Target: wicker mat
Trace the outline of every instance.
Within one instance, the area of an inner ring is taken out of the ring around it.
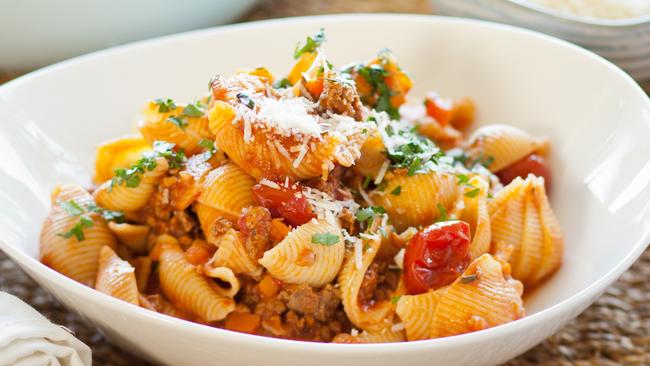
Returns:
[[[562,330],[525,354],[509,362],[508,366],[549,365],[650,365],[650,257],[649,249],[600,299],[579,317]],[[31,279],[0,251],[0,289],[15,294],[30,304],[54,322],[66,326],[93,349],[94,366],[118,365],[148,365],[144,361],[113,346],[100,334],[77,315],[70,312]],[[429,13],[430,9],[426,0],[263,0],[244,20],[249,20],[304,15],[353,12],[390,12]],[[0,72],[0,83],[18,75]]]

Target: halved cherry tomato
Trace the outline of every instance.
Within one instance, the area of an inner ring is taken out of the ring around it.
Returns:
[[[425,100],[425,104],[426,110],[428,115],[436,120],[440,125],[444,126],[448,125],[451,121],[453,117],[454,113],[454,103],[452,99],[442,98],[434,93],[430,93]]]
[[[316,217],[311,206],[302,192],[301,187],[297,184],[293,187],[289,188],[279,184],[279,189],[273,188],[266,185],[256,184],[252,189],[253,197],[256,203],[268,209],[274,218],[283,218],[288,225],[298,226],[306,223]]]
[[[506,185],[517,177],[520,177],[524,179],[530,174],[544,178],[545,186],[547,193],[551,188],[551,173],[543,157],[536,154],[532,154],[518,161],[498,172],[497,175],[502,183]]]
[[[468,224],[462,221],[446,221],[431,225],[416,234],[410,239],[404,255],[403,269],[406,290],[408,294],[417,294],[424,293],[431,289],[436,289],[451,284],[467,267],[471,261],[470,248],[470,228]]]

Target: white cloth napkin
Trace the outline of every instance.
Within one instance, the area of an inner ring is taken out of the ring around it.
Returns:
[[[90,366],[92,361],[90,348],[75,337],[62,327],[53,324],[31,307],[16,297],[4,292],[0,292],[0,366]]]

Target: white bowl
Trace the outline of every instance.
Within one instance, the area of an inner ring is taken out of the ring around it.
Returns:
[[[143,357],[168,365],[316,365],[392,366],[498,364],[523,352],[552,334],[592,303],[641,254],[650,239],[650,101],[632,79],[612,64],[587,51],[548,36],[516,28],[472,20],[410,15],[353,15],[289,19],[237,25],[163,38],[99,52],[43,69],[0,87],[0,248],[61,301],[101,328],[114,342]],[[549,137],[553,144],[551,160],[554,176],[553,205],[566,234],[565,263],[551,279],[525,299],[529,315],[515,322],[467,335],[401,344],[359,345],[306,343],[247,335],[195,324],[151,312],[109,297],[62,276],[37,261],[39,227],[49,207],[49,191],[59,182],[89,182],[95,144],[130,130],[134,116],[147,98],[168,97],[188,100],[206,91],[206,81],[217,72],[229,73],[242,66],[264,63],[281,75],[289,70],[294,42],[324,26],[329,40],[326,47],[336,65],[367,58],[383,47],[391,47],[416,80],[415,96],[432,88],[449,97],[471,96],[478,104],[480,123],[495,122],[512,124]]]
[[[0,59],[0,69],[11,70],[29,70],[92,51],[133,41],[195,29],[205,28],[227,23],[236,19],[259,0],[194,0],[186,1],[164,0],[22,0],[0,0],[0,47],[2,55]]]
[[[610,60],[625,70],[637,80],[650,80],[650,15],[627,19],[598,19],[567,14],[523,0],[430,0],[436,14],[473,18],[494,21],[523,27],[546,33],[564,39],[582,46]]]

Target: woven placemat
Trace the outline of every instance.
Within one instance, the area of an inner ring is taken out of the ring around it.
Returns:
[[[525,354],[509,362],[507,366],[558,365],[650,365],[650,253],[649,249],[600,299],[580,316],[559,332]],[[149,365],[135,356],[127,353],[110,344],[95,328],[89,325],[76,314],[69,311],[31,279],[0,251],[0,289],[17,295],[54,322],[65,326],[74,332],[76,336],[92,348],[94,365],[98,366],[119,365]],[[355,12],[388,12],[427,13],[431,11],[426,0],[264,0],[242,20],[250,20],[303,15]],[[9,73],[0,71],[0,83],[18,75],[15,71]]]

